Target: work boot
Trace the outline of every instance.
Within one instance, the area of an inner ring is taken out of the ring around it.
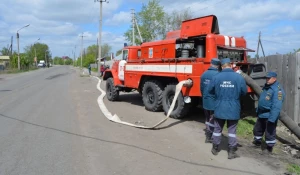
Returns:
[[[219,150],[219,146],[215,144],[214,143],[211,151],[213,155],[218,155]]]
[[[254,140],[252,143],[254,147],[259,148],[261,147],[261,141],[259,140]]]
[[[234,147],[229,147],[228,150],[228,159],[232,159],[240,157],[236,152],[237,151],[237,147],[236,146]]]
[[[206,132],[206,138],[205,143],[212,143],[212,133],[210,132]]]
[[[267,148],[263,150],[262,151],[261,155],[272,156],[273,154],[273,147],[267,146]]]

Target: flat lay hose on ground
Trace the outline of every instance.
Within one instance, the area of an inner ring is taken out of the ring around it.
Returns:
[[[285,112],[281,111],[280,114],[279,120],[295,135],[299,140],[300,138],[300,128]],[[251,87],[257,95],[259,97],[262,90],[262,88],[258,85],[257,84],[253,79],[241,71],[237,72],[243,76],[245,80],[247,85]]]
[[[150,127],[139,125],[134,124],[122,121],[121,120],[116,114],[112,115],[108,110],[105,105],[103,101],[104,96],[105,98],[106,92],[100,88],[100,85],[101,81],[98,77],[94,77],[97,78],[99,80],[97,85],[97,89],[101,92],[101,94],[98,98],[98,103],[101,110],[105,116],[107,118],[111,121],[122,124],[139,128],[148,129],[153,129],[158,126],[165,122],[169,117],[175,106],[175,104],[179,94],[181,91],[183,85],[191,83],[191,81],[187,80],[179,82],[176,86],[175,96],[174,97],[171,105],[166,117],[162,120],[153,126]]]

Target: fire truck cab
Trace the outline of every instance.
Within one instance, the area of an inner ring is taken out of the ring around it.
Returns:
[[[120,91],[130,92],[136,90],[141,94],[146,110],[153,111],[158,111],[162,110],[167,113],[174,97],[176,84],[184,80],[191,80],[192,85],[183,87],[177,101],[174,109],[170,117],[179,118],[186,116],[191,106],[195,106],[200,100],[199,99],[202,95],[200,89],[200,76],[209,68],[211,59],[216,58],[222,59],[227,58],[231,59],[233,69],[239,69],[251,76],[260,79],[265,76],[265,68],[263,64],[259,65],[248,63],[247,58],[247,52],[255,52],[246,47],[246,40],[242,37],[235,37],[220,34],[217,17],[213,15],[202,17],[184,21],[182,23],[181,29],[169,32],[164,40],[148,42],[143,43],[139,46],[127,46],[122,49],[122,60],[115,61],[110,69],[106,70],[102,80],[106,80],[106,90],[108,100],[113,101],[118,99]],[[253,92],[249,87],[249,93]]]

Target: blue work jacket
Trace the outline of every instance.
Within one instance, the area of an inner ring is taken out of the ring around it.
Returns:
[[[259,98],[257,110],[256,111],[259,118],[267,118],[268,120],[269,121],[274,123],[277,119],[278,120],[283,103],[285,97],[285,93],[280,84],[277,81],[271,85],[267,85],[267,83],[263,88]]]
[[[210,68],[202,74],[201,79],[200,89],[202,94],[203,108],[207,110],[214,110],[215,96],[216,95],[211,94],[208,92],[208,88],[213,76],[214,76],[219,73],[217,68],[212,67],[208,67]]]
[[[213,77],[212,81],[209,86],[209,92],[213,94],[215,94],[215,100],[216,98],[214,113],[215,118],[230,120],[236,120],[240,119],[240,109],[241,111],[240,102],[240,96],[242,95],[246,95],[247,91],[247,88],[246,83],[243,77],[239,74],[235,72],[230,68],[225,68],[219,73]]]

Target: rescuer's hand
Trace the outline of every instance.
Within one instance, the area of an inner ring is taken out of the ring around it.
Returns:
[[[241,70],[237,70],[236,73],[241,74],[243,72]]]

